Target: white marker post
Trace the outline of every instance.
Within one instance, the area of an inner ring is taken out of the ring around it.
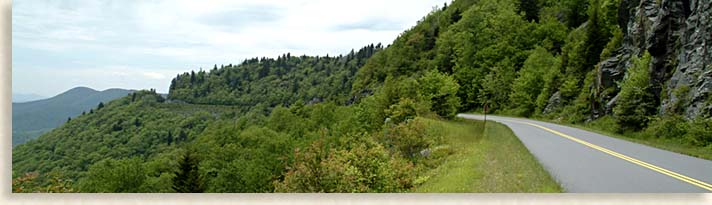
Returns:
[[[485,136],[486,132],[485,131],[486,128],[487,114],[488,109],[487,102],[485,102],[483,108],[484,117],[483,130],[482,128],[483,132],[483,136]]]

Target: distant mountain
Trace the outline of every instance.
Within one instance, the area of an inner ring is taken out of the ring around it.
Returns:
[[[38,95],[34,94],[18,93],[13,93],[12,96],[12,102],[15,103],[19,103],[33,101],[44,99],[47,97]]]
[[[101,102],[107,102],[127,95],[133,92],[132,90],[116,89],[110,89],[102,91],[98,91],[85,87],[76,87],[51,98],[29,102],[17,103],[12,103],[12,117],[13,145],[21,144],[31,139],[35,139],[42,134],[55,128],[66,122],[69,117],[75,117],[96,107]]]

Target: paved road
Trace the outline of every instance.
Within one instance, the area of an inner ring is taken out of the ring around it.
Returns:
[[[655,192],[676,193],[712,192],[712,161],[691,157],[614,138],[583,130],[555,124],[526,119],[492,116],[488,115],[486,119],[496,121],[507,125],[546,169],[562,186],[568,192],[627,193],[651,193]],[[481,120],[484,116],[478,115],[460,114],[459,117]]]

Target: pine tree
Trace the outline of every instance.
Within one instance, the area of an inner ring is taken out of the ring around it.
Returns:
[[[168,145],[172,144],[173,140],[173,137],[171,131],[168,132],[167,140],[167,144],[170,144]]]
[[[174,178],[172,187],[176,192],[181,193],[201,193],[205,191],[203,186],[202,179],[198,171],[198,166],[199,162],[193,151],[189,150],[190,151],[186,151],[183,157],[179,163],[179,168]]]
[[[104,106],[103,102],[100,102],[97,107],[97,110],[99,110],[103,108]]]
[[[539,20],[539,6],[537,0],[520,0],[519,8],[519,12],[524,12],[524,16],[527,21],[533,21],[538,22]]]
[[[586,21],[587,16],[586,14],[586,10],[588,6],[588,0],[569,0],[567,1],[562,1],[562,6],[564,7],[564,11],[567,21],[567,25],[570,27],[577,27]]]
[[[600,61],[600,55],[603,49],[609,40],[610,36],[610,32],[607,31],[601,10],[600,5],[601,5],[600,0],[592,0],[591,3],[590,8],[588,24],[586,32],[585,49],[585,58],[584,70],[592,69],[595,64]]]
[[[625,78],[620,83],[620,90],[616,106],[613,109],[614,116],[619,126],[619,132],[630,130],[636,131],[646,127],[649,120],[648,116],[655,114],[656,108],[654,104],[655,98],[652,94],[650,88],[650,73],[649,69],[651,60],[650,54],[646,51],[641,58],[635,57],[632,58],[633,65],[627,69]]]
[[[185,141],[187,139],[187,135],[184,130],[181,130],[179,133],[177,142],[178,141]]]

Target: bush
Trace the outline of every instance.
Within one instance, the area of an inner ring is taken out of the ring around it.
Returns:
[[[423,118],[417,118],[416,119],[401,123],[393,127],[387,128],[381,141],[388,147],[399,153],[404,157],[413,159],[421,150],[423,150],[440,141],[440,136],[435,133],[429,131],[432,126],[427,123]]]
[[[283,180],[274,182],[276,192],[335,192],[339,193],[348,192],[400,192],[410,189],[413,185],[412,164],[396,157],[391,157],[382,145],[372,140],[366,135],[351,137],[343,137],[350,142],[342,142],[349,147],[328,148],[330,145],[325,144],[321,141],[316,141],[303,151],[298,149],[295,151],[294,162],[289,166]]]
[[[689,129],[689,125],[682,117],[678,116],[670,116],[668,117],[656,117],[652,119],[647,128],[645,128],[641,134],[644,137],[649,137],[669,139],[678,138],[685,136]]]
[[[703,147],[707,146],[712,144],[712,120],[710,119],[699,118],[689,122],[689,128],[684,138],[688,140],[692,145]]]
[[[613,117],[609,116],[604,116],[600,118],[599,118],[588,123],[588,125],[597,129],[609,132],[616,132],[620,129],[618,129],[618,125],[616,121]]]
[[[417,109],[417,105],[415,101],[409,98],[401,98],[398,103],[391,105],[387,111],[388,116],[393,123],[398,123],[403,122],[407,120],[414,119],[418,114]]]

